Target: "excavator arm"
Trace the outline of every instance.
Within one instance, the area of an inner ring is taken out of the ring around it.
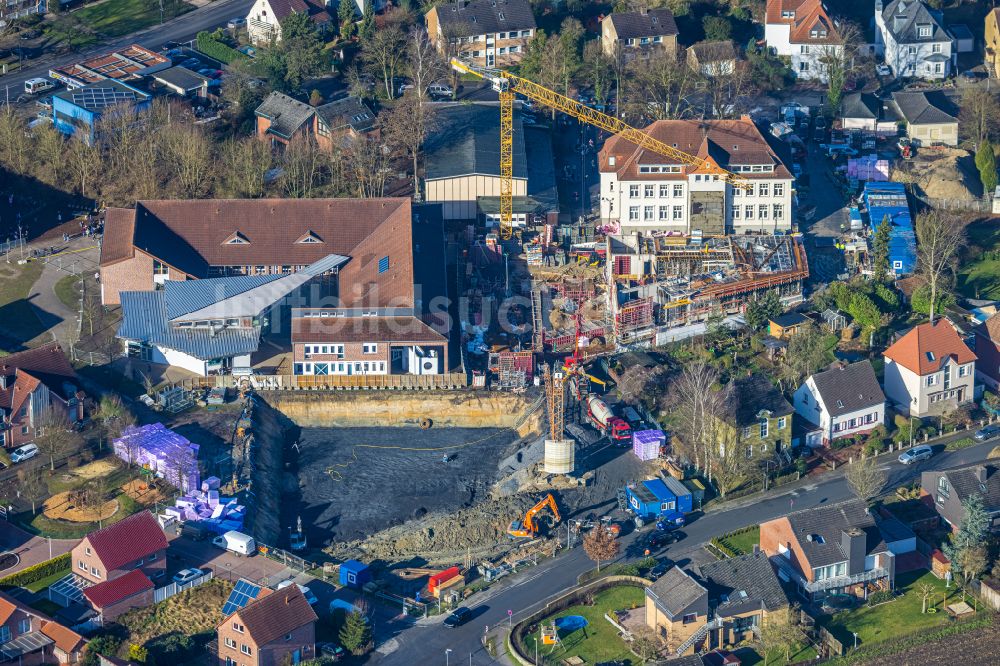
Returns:
[[[618,119],[526,79],[502,70],[471,65],[452,58],[451,63],[452,68],[463,73],[468,73],[490,82],[499,95],[501,115],[501,179],[500,230],[502,239],[510,239],[512,235],[512,111],[515,93],[586,123],[622,137],[638,146],[695,168],[706,174],[715,176],[736,187],[748,190],[753,187],[748,181],[712,163],[673,147]]]

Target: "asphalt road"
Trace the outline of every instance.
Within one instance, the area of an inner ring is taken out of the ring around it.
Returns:
[[[579,575],[595,566],[579,547],[502,581],[471,599],[467,605],[476,617],[461,627],[449,629],[439,624],[419,624],[403,629],[392,637],[393,651],[372,661],[381,665],[446,664],[446,655],[448,663],[479,665],[510,662],[506,657],[492,658],[480,644],[485,630],[505,629],[497,634],[497,644],[504,644],[509,609],[515,622],[536,610],[552,598],[574,586]],[[783,516],[791,512],[839,502],[851,498],[852,494],[842,474],[835,472],[816,482],[798,482],[792,488],[782,487],[762,498],[753,498],[723,510],[711,511],[683,528],[686,538],[655,555],[665,556],[682,566],[690,562],[691,555],[714,536],[742,527]],[[997,441],[990,442],[952,452],[943,452],[943,443],[935,443],[936,455],[921,464],[902,465],[891,454],[880,467],[887,473],[887,492],[918,477],[922,471],[956,467],[985,459]],[[640,559],[641,555],[634,543],[636,537],[635,533],[623,537],[622,560]],[[969,433],[962,433],[949,439],[964,437]]]
[[[43,55],[21,70],[0,78],[0,103],[5,99],[8,92],[12,100],[22,93],[24,81],[30,78],[47,76],[51,68],[80,61],[90,56],[108,52],[136,43],[153,50],[159,50],[168,42],[185,42],[194,39],[198,32],[224,26],[233,17],[245,17],[254,0],[217,0],[210,4],[175,18],[159,26],[155,26],[136,33],[103,43],[93,49],[61,55]]]

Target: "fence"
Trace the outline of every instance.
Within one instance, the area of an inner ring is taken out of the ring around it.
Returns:
[[[189,390],[204,388],[226,387],[251,388],[258,391],[277,390],[390,390],[441,389],[452,390],[465,388],[468,384],[468,376],[464,373],[449,373],[438,375],[341,375],[319,376],[289,375],[260,375],[235,377],[222,375],[205,377],[198,377],[182,380],[175,384]]]
[[[1,243],[0,244],[0,255],[11,255],[15,250],[21,250],[21,254],[23,254],[23,250],[26,246],[26,238],[19,238]],[[8,263],[11,258],[12,257],[8,256]],[[17,257],[20,258],[20,253]]]
[[[154,589],[154,603],[159,603],[185,590],[197,587],[213,579],[214,575],[213,571],[209,570],[201,576],[185,583],[172,582],[166,586]]]
[[[941,210],[958,211],[965,211],[981,213],[992,213],[992,201],[990,197],[985,197],[981,199],[951,199],[928,197],[920,194],[911,188],[911,192],[916,199],[928,207]]]
[[[303,573],[319,567],[317,564],[306,560],[292,553],[276,547],[258,544],[258,552],[268,558],[280,562],[287,567],[296,569]]]

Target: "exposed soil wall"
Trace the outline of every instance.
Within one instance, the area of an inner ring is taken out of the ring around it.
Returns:
[[[298,438],[298,429],[285,417],[261,399],[254,397],[251,415],[252,427],[252,438],[248,444],[247,457],[250,467],[249,476],[250,486],[247,496],[247,526],[255,539],[264,544],[277,545],[282,534],[281,523],[282,473],[284,469],[285,447]]]
[[[480,391],[464,391],[352,392],[269,392],[266,396],[267,402],[302,428],[394,426],[416,425],[426,418],[431,419],[434,426],[473,428],[508,428],[516,426],[538,396],[531,394],[515,394]],[[536,411],[518,430],[520,436],[539,429],[544,409]]]

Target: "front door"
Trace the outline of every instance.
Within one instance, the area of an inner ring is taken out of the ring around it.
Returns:
[[[292,654],[292,665],[296,665],[300,664],[301,660],[301,650],[295,650]]]

